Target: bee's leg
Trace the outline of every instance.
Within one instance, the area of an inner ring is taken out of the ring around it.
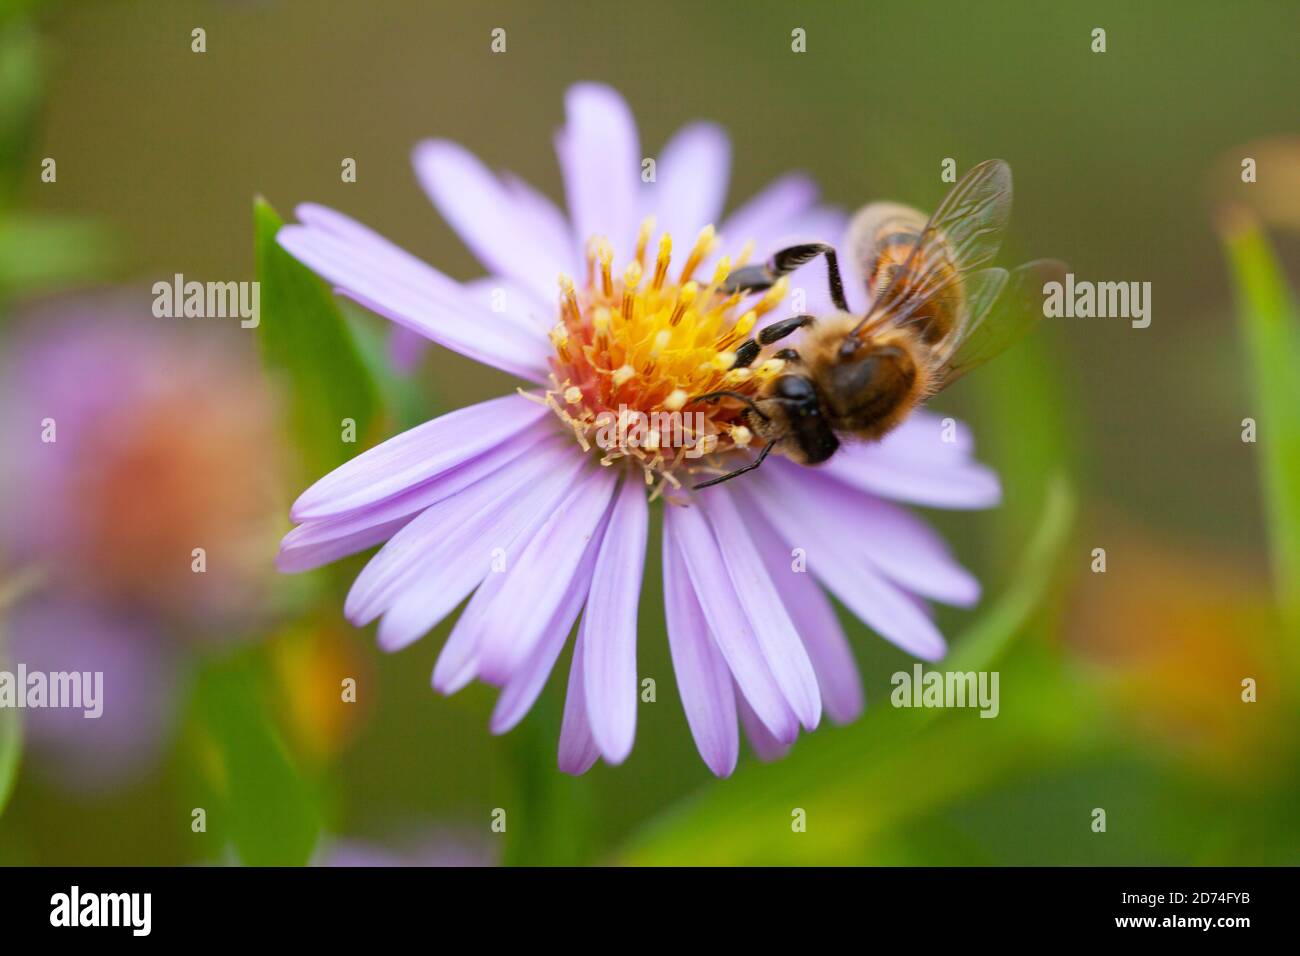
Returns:
[[[722,397],[731,397],[743,402],[753,414],[755,414],[764,421],[770,421],[769,416],[762,412],[751,397],[738,392],[726,390],[720,390],[693,397],[689,402],[714,401]]]
[[[760,330],[756,338],[760,345],[768,345],[783,339],[799,329],[814,324],[816,320],[813,315],[801,314],[773,323]]]
[[[716,478],[694,485],[692,490],[697,490],[713,486],[758,468],[780,440],[768,442],[759,453],[755,460],[731,472]]]
[[[825,255],[827,260],[829,287],[832,301],[837,308],[845,312],[849,311],[845,295],[836,252],[832,246],[822,243],[807,243],[780,250],[765,264],[746,266],[731,273],[722,288],[727,292],[753,292],[767,290],[779,279],[820,255]]]
[[[757,359],[763,346],[779,341],[799,329],[815,323],[815,317],[811,315],[798,315],[772,324],[759,332],[755,339],[748,340],[736,349],[736,360],[731,368],[747,368]],[[788,352],[793,350],[782,350]]]
[[[774,284],[777,278],[771,271],[770,265],[764,264],[754,264],[731,271],[721,288],[728,294],[738,292],[747,293],[767,290]]]
[[[827,263],[829,290],[833,304],[843,312],[849,311],[844,292],[836,251],[832,246],[824,243],[808,243],[789,247],[778,252],[772,257],[771,265],[777,277],[785,275],[820,255],[825,255]]]
[[[750,366],[760,353],[761,347],[757,341],[753,339],[749,339],[736,349],[736,360],[731,368],[746,368]]]

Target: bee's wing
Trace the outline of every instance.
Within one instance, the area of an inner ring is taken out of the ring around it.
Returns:
[[[1002,281],[993,289],[986,286],[981,295],[972,283],[966,320],[955,335],[950,355],[943,368],[940,388],[945,388],[967,372],[989,361],[1022,337],[1043,317],[1044,285],[1050,282],[1063,282],[1067,266],[1058,260],[1043,259],[1029,262],[1013,270],[1009,276],[1002,269],[989,269],[970,277],[974,280],[989,273],[1001,273]]]
[[[868,313],[850,334],[863,338],[885,326],[904,323],[924,305],[993,257],[998,249],[1011,209],[1012,183],[1010,167],[1003,160],[988,160],[974,167],[950,192],[929,220],[909,257]]]
[[[866,290],[868,303],[873,303],[883,289],[873,282],[888,246],[900,243],[914,244],[920,238],[927,222],[925,214],[914,208],[891,202],[873,202],[861,208],[854,215],[847,230],[846,247],[848,266],[861,280]]]

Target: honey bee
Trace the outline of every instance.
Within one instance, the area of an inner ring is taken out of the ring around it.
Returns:
[[[765,443],[753,461],[725,475],[694,486],[703,489],[759,467],[774,447],[795,462],[812,466],[830,459],[845,437],[868,441],[880,439],[904,420],[912,410],[974,368],[992,359],[1029,331],[1042,315],[1042,284],[1063,278],[1065,265],[1055,260],[1035,260],[1010,271],[984,265],[996,255],[1010,214],[1012,187],[1010,167],[1002,160],[988,160],[973,168],[959,181],[928,220],[918,210],[892,203],[873,203],[856,212],[847,235],[848,253],[865,281],[871,304],[865,315],[853,315],[847,304],[835,248],[822,242],[799,245],[778,251],[767,263],[737,269],[727,280],[727,291],[744,293],[769,289],[778,279],[819,256],[826,257],[831,300],[838,311],[821,319],[802,314],[768,325],[737,350],[736,367],[751,366],[763,349],[800,329],[807,329],[798,349],[784,348],[774,354],[786,364],[757,397],[726,390],[696,397],[699,401],[732,398],[746,404],[745,423]]]

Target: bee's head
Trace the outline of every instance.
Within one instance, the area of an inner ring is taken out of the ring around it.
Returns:
[[[775,379],[767,396],[757,403],[757,409],[769,419],[764,422],[751,412],[751,420],[757,433],[770,440],[782,440],[786,455],[800,464],[818,464],[830,458],[839,447],[839,443],[823,411],[821,399],[811,378],[800,374],[784,374]]]

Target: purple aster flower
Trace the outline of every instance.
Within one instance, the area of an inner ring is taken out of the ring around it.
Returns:
[[[304,571],[383,542],[347,595],[345,614],[359,627],[378,620],[378,643],[390,652],[410,645],[466,601],[432,673],[434,688],[450,694],[476,678],[501,688],[490,728],[505,733],[530,710],[578,620],[559,748],[559,767],[580,774],[600,758],[619,764],[632,749],[638,704],[637,617],[652,501],[661,500],[668,641],[687,721],[701,755],[714,774],[728,775],[736,764],[741,723],[760,758],[777,757],[825,711],[836,723],[853,720],[865,705],[860,679],[827,591],[887,640],[928,661],[946,651],[924,601],[970,606],[980,589],[929,527],[896,502],[951,508],[989,507],[1000,497],[996,476],[973,460],[969,431],[921,411],[877,444],[848,446],[817,470],[776,458],[742,479],[692,493],[696,480],[749,459],[753,438],[730,403],[692,403],[691,398],[723,387],[750,395],[780,370],[779,359],[734,369],[734,350],[791,292],[784,280],[756,299],[722,291],[727,272],[793,241],[838,238],[845,224],[841,212],[819,206],[810,180],[786,175],[721,221],[730,158],[726,136],[709,123],[686,126],[659,153],[655,182],[644,182],[636,127],[625,101],[605,86],[572,87],[556,144],[568,200],[568,216],[516,177],[493,174],[461,147],[444,141],[423,142],[413,155],[417,174],[436,205],[490,272],[488,278],[457,283],[339,212],[308,204],[278,236],[282,246],[353,299],[420,336],[530,382],[525,390],[439,417],[371,449],[318,481],[298,498],[278,559],[282,571]],[[689,422],[671,436],[658,426],[624,431],[620,421],[679,412]],[[824,281],[810,281],[799,311],[829,311]]]

